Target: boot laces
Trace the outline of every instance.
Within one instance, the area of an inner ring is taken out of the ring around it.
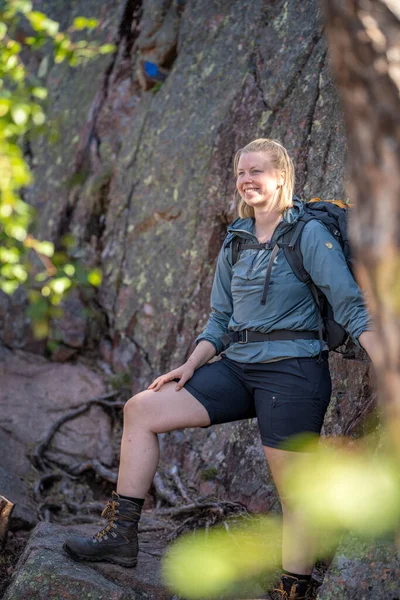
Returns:
[[[274,588],[273,592],[275,600],[302,600],[306,598],[306,596],[298,596],[294,590],[290,591],[290,594],[285,590],[281,588]],[[279,594],[279,596],[276,595]]]
[[[94,538],[101,542],[103,537],[107,535],[114,526],[114,522],[117,518],[118,511],[117,508],[120,504],[114,500],[109,500],[106,506],[102,512],[101,516],[109,520],[109,523],[101,530],[94,535]]]
[[[276,588],[272,591],[275,593],[274,596],[277,593],[279,593],[279,600],[289,600],[289,596],[286,591]],[[278,600],[278,598],[276,595],[276,600]]]

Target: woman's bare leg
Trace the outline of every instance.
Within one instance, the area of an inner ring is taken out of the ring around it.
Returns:
[[[283,524],[282,549],[282,567],[287,571],[298,574],[309,575],[312,573],[316,556],[316,542],[315,538],[307,528],[300,512],[296,512],[288,506],[285,496],[285,491],[283,487],[282,476],[285,470],[297,457],[296,453],[264,446],[264,451],[275,483],[279,494],[282,506]]]
[[[143,498],[149,489],[157,469],[159,458],[159,452],[158,433],[163,433],[187,427],[198,427],[210,425],[209,413],[200,402],[184,388],[176,392],[176,382],[168,382],[159,391],[147,390],[140,393],[129,399],[124,408],[124,424],[122,440],[117,492],[130,497]]]

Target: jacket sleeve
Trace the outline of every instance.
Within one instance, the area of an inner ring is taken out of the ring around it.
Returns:
[[[306,224],[301,236],[300,247],[303,257],[303,264],[316,286],[324,293],[332,307],[335,319],[351,336],[355,342],[359,345],[358,339],[361,333],[372,329],[372,322],[367,310],[361,290],[350,272],[340,245],[321,222],[314,220]]]
[[[225,242],[219,254],[211,294],[211,310],[208,321],[204,330],[196,339],[196,344],[203,340],[207,340],[214,345],[217,354],[221,353],[225,346],[221,339],[228,329],[228,325],[232,315],[233,307],[231,289],[232,269],[230,252],[230,248],[225,248]]]

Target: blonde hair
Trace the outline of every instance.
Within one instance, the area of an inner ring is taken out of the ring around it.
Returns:
[[[238,163],[241,156],[246,153],[255,152],[266,153],[271,158],[274,170],[286,172],[283,185],[278,188],[279,190],[273,208],[283,213],[288,208],[293,206],[293,196],[295,177],[293,163],[286,150],[279,142],[273,139],[260,138],[251,142],[241,149],[237,150],[234,160],[234,169],[235,175],[237,178]],[[254,211],[253,207],[248,206],[244,200],[240,197],[238,208],[239,217],[243,218],[254,217]]]

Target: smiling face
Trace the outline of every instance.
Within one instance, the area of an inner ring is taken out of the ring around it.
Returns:
[[[284,171],[277,171],[273,165],[270,156],[265,152],[248,152],[241,155],[238,162],[236,187],[241,197],[247,205],[255,209],[268,208],[272,209],[275,204],[279,191],[280,186],[284,184]]]

